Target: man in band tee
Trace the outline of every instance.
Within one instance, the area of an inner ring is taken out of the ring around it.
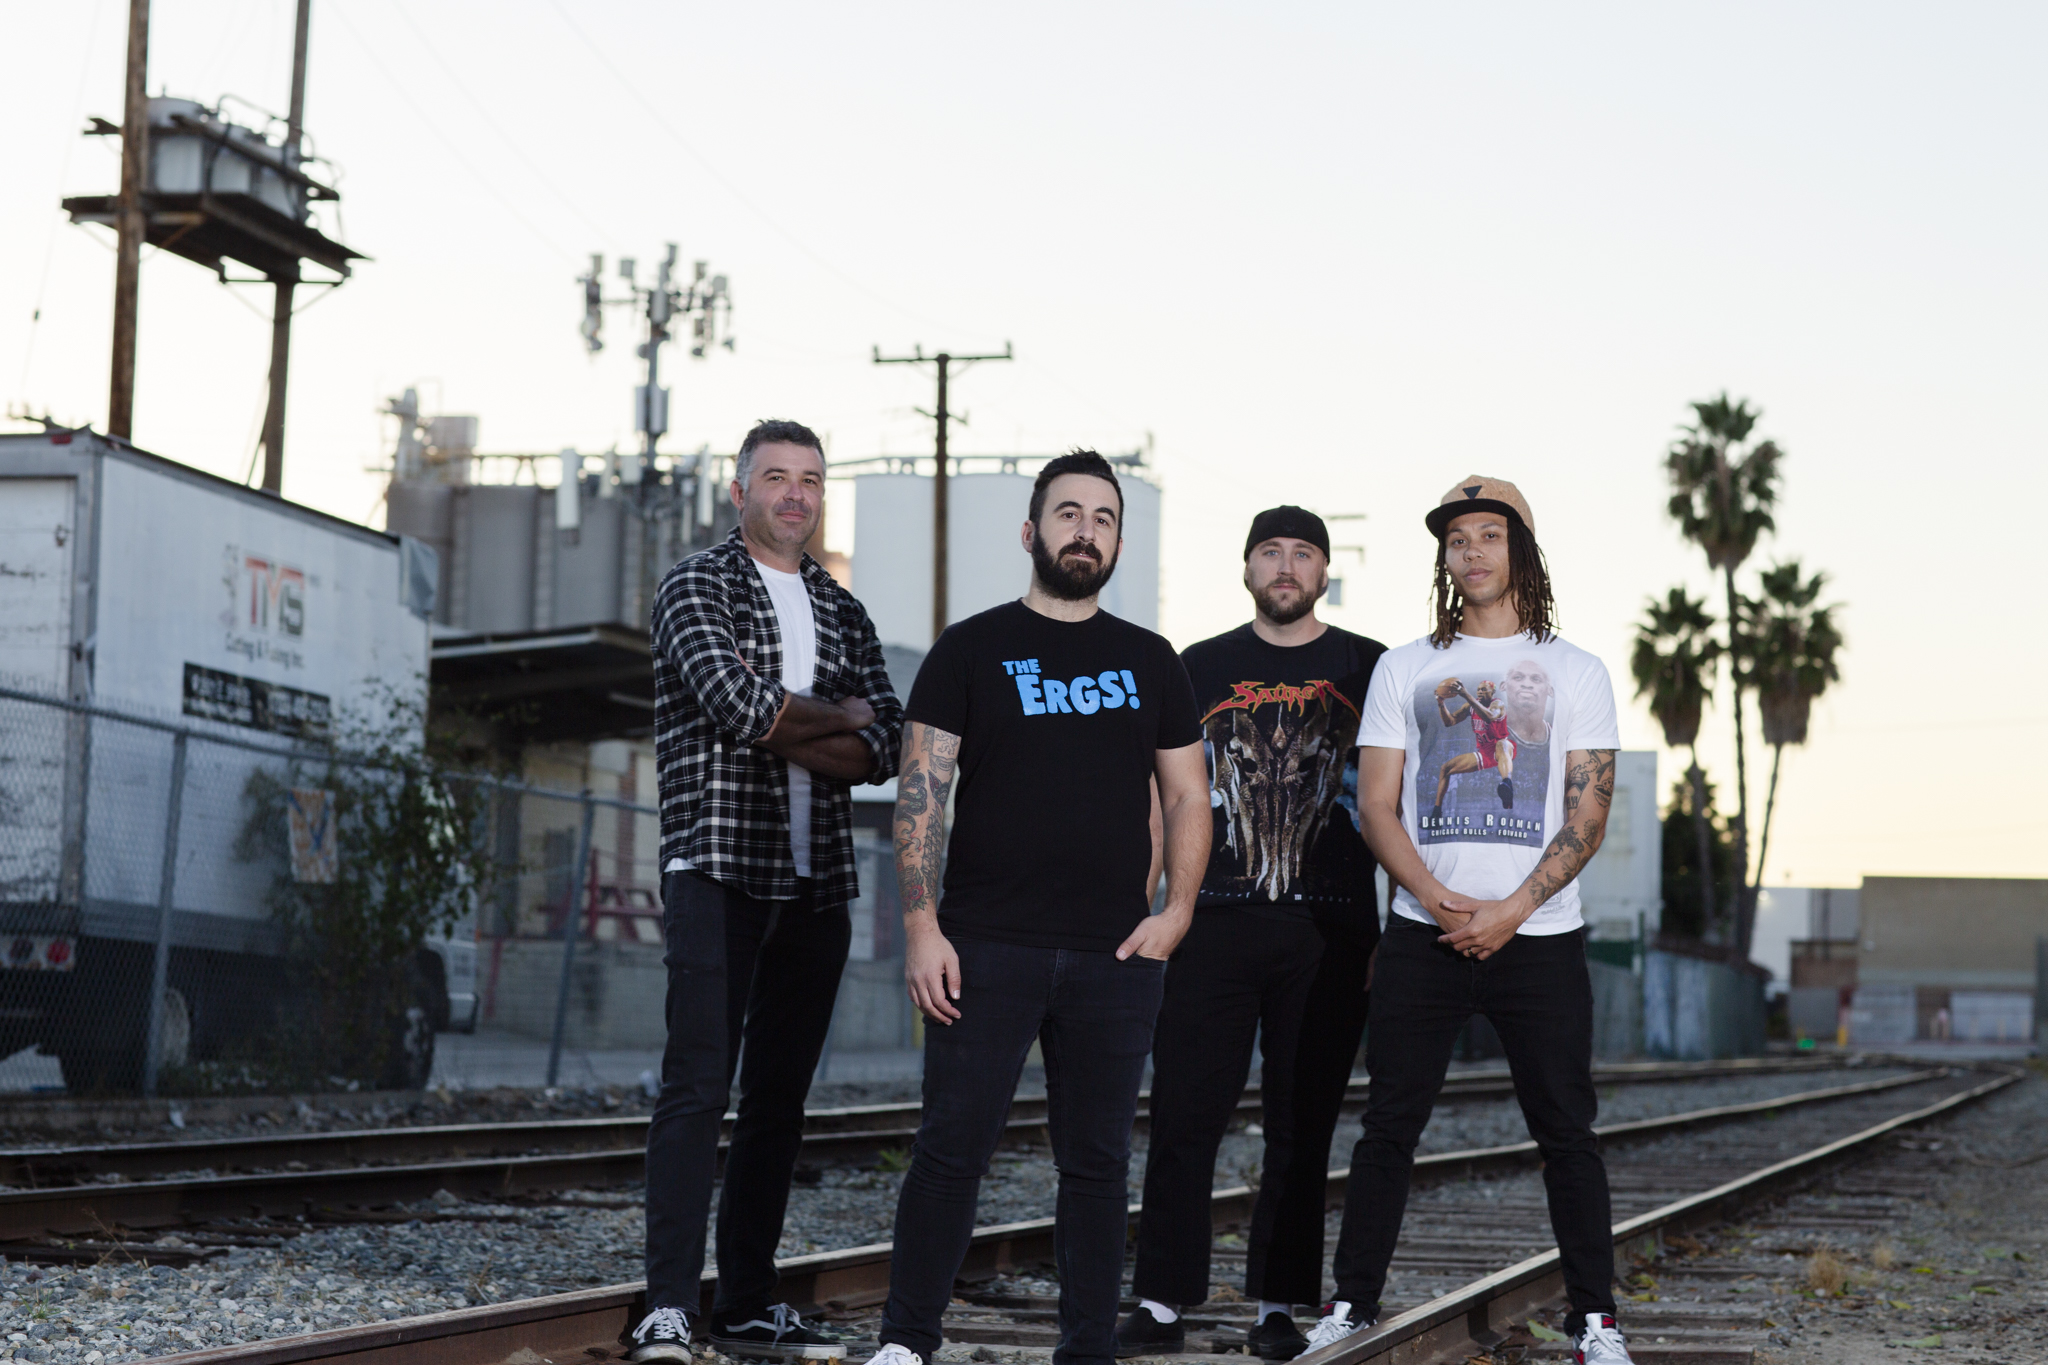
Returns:
[[[1416,1144],[1444,1079],[1457,1035],[1473,1013],[1487,1016],[1507,1053],[1520,1107],[1543,1159],[1543,1176],[1570,1311],[1566,1328],[1582,1365],[1625,1365],[1630,1355],[1615,1320],[1609,1186],[1593,1126],[1598,1106],[1591,1073],[1593,1006],[1576,879],[1603,839],[1612,796],[1618,733],[1611,683],[1601,661],[1556,636],[1548,574],[1528,504],[1512,483],[1475,476],[1453,487],[1424,520],[1438,539],[1435,628],[1429,636],[1387,652],[1375,671],[1360,724],[1360,809],[1366,839],[1398,890],[1377,956],[1367,1039],[1368,1107],[1353,1157],[1334,1269],[1337,1297],[1308,1339],[1312,1349],[1331,1345],[1374,1321],[1401,1224]],[[1448,705],[1452,698],[1478,700],[1491,695],[1486,730]],[[1493,765],[1474,761],[1476,744],[1493,743]]]
[[[942,1319],[973,1230],[978,1186],[1000,1137],[1029,1047],[1041,1044],[1058,1186],[1055,1233],[1061,1270],[1058,1365],[1110,1365],[1124,1254],[1130,1136],[1168,958],[1187,928],[1208,850],[1210,822],[1194,703],[1184,668],[1165,639],[1096,608],[1121,546],[1122,495],[1110,465],[1092,451],[1053,459],[1037,476],[1023,538],[1034,569],[1027,596],[948,627],[921,666],[908,709],[894,826],[905,912],[906,976],[912,999],[926,1017],[923,1120],[901,1192],[877,1365],[925,1365],[941,1345]],[[1153,781],[1161,801],[1168,886],[1164,913],[1148,915]],[[958,780],[950,846],[942,816]]]
[[[1383,645],[1317,619],[1316,606],[1328,586],[1329,537],[1323,519],[1299,507],[1281,505],[1255,517],[1245,543],[1245,584],[1256,605],[1253,621],[1183,651],[1202,717],[1214,824],[1209,862],[1191,928],[1169,965],[1153,1056],[1150,1139],[1133,1283],[1139,1304],[1118,1328],[1119,1355],[1150,1355],[1186,1349],[1180,1310],[1208,1299],[1211,1281],[1211,1201],[1219,1145],[1243,1095],[1255,1042],[1260,1054],[1264,1166],[1246,1245],[1244,1293],[1259,1305],[1246,1350],[1266,1360],[1289,1360],[1306,1347],[1291,1306],[1321,1301],[1328,1151],[1364,1028],[1369,960],[1380,934],[1371,857],[1355,823],[1358,716]]]

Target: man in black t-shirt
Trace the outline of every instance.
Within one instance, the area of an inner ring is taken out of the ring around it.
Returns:
[[[1056,1212],[1061,1279],[1059,1365],[1107,1365],[1113,1356],[1126,1227],[1130,1133],[1169,958],[1189,925],[1209,846],[1210,822],[1194,699],[1183,666],[1164,638],[1098,610],[1095,597],[1116,566],[1123,508],[1115,473],[1099,454],[1078,451],[1049,462],[1036,479],[1022,538],[1035,570],[1027,596],[948,627],[923,662],[909,703],[895,817],[897,859],[905,906],[907,987],[927,1020],[922,1124],[899,1198],[888,1298],[873,1365],[924,1365],[941,1345],[941,1320],[973,1231],[977,1196],[1032,1042],[1041,1043],[1047,1081],[1048,1122],[1059,1178]],[[1168,891],[1164,913],[1148,917],[1153,779],[1162,805]],[[943,816],[958,773],[950,847]]]
[[[1262,1062],[1264,1170],[1248,1237],[1244,1294],[1259,1303],[1247,1348],[1265,1360],[1290,1360],[1308,1344],[1292,1319],[1292,1304],[1321,1302],[1325,1179],[1329,1149],[1365,1023],[1368,968],[1380,933],[1372,861],[1356,822],[1358,712],[1383,644],[1318,621],[1314,608],[1328,586],[1329,535],[1320,516],[1283,505],[1258,514],[1247,537],[1245,583],[1257,606],[1252,622],[1184,651],[1205,733],[1215,833],[1193,923],[1169,965],[1154,1051],[1150,1142],[1133,1286],[1140,1303],[1117,1330],[1120,1357],[1183,1350],[1181,1310],[1210,1297],[1211,1191],[1219,1143],[1243,1093],[1256,1035]]]

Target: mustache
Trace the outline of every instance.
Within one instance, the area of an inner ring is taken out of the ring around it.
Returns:
[[[1075,541],[1059,551],[1055,558],[1063,558],[1070,554],[1084,556],[1100,563],[1102,557],[1100,552],[1087,543]]]

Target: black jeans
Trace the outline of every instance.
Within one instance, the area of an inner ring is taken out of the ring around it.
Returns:
[[[717,1219],[717,1314],[751,1314],[768,1306],[778,1281],[774,1263],[804,1124],[803,1107],[826,1037],[850,940],[850,919],[844,904],[813,908],[809,880],[799,880],[799,898],[787,901],[758,900],[691,872],[663,877],[667,1032],[659,1097],[648,1128],[646,1254],[648,1307],[678,1307],[694,1320],[699,1313],[708,1216],[722,1120],[744,1041],[738,1113],[729,1148]]]
[[[1321,1301],[1325,1187],[1329,1148],[1365,1021],[1367,952],[1326,940],[1309,918],[1287,919],[1235,909],[1201,909],[1169,965],[1153,1056],[1150,1139],[1133,1286],[1134,1294],[1180,1307],[1205,1302],[1209,1295],[1212,1190],[1218,1147],[1244,1091],[1256,1034],[1261,1060],[1263,1171],[1247,1240],[1246,1295],[1290,1304]]]
[[[1598,1102],[1591,1075],[1592,995],[1581,931],[1543,936],[1517,935],[1489,960],[1475,962],[1436,942],[1440,929],[1395,915],[1380,945],[1371,1002],[1367,1056],[1371,1082],[1362,1133],[1354,1148],[1342,1228],[1334,1260],[1337,1297],[1372,1313],[1378,1305],[1405,1208],[1414,1151],[1447,1071],[1458,1032],[1474,1013],[1486,1016],[1500,1037],[1527,1126],[1541,1153],[1548,1205],[1575,1329],[1584,1313],[1615,1313],[1609,1186],[1593,1128]]]
[[[960,1018],[949,1025],[926,1023],[922,1122],[899,1199],[888,1297],[878,1341],[903,1345],[930,1360],[942,1342],[941,1321],[973,1231],[979,1182],[1001,1137],[1022,1066],[1034,1038],[1040,1042],[1046,1073],[1048,1120],[1058,1178],[1054,1253],[1061,1287],[1057,1365],[1108,1365],[1112,1358],[1127,1225],[1129,1149],[1137,1099],[1162,994],[1166,963],[1134,956],[1120,963],[1112,952],[1043,948],[964,940],[955,942],[961,965]]]

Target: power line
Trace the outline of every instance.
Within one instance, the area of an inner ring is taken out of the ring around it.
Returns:
[[[412,110],[423,126],[444,144],[456,163],[506,209],[512,219],[543,245],[566,259],[574,259],[575,255],[536,226],[521,213],[516,202],[501,193],[490,178],[481,174],[464,155],[459,145],[439,128],[415,99],[407,87],[393,77],[378,58],[374,50],[351,25],[345,5],[335,5],[324,11],[339,20],[342,27],[357,44],[370,64]]]
[[[705,174],[741,205],[824,271],[864,296],[912,320],[949,331],[966,331],[918,314],[849,275],[749,197],[737,184],[724,175],[668,121],[661,108],[639,91],[591,39],[559,0],[548,0],[560,19],[622,88],[647,111],[654,124],[698,164]]]
[[[23,399],[27,399],[27,389],[58,229],[61,220],[52,218],[24,352],[20,387]],[[83,50],[84,54],[74,101],[73,124],[83,114],[85,90],[90,71],[92,52],[103,1],[95,0]],[[62,197],[72,158],[79,139],[74,135],[66,139],[59,172],[58,198]]]
[[[441,70],[450,85],[471,107],[537,181],[544,185],[591,231],[601,237],[608,235],[611,230],[598,224],[566,193],[550,178],[544,169],[529,157],[518,142],[505,132],[490,113],[462,82],[455,70],[442,56],[425,33],[414,21],[403,3],[390,6],[420,42],[420,46]]]

